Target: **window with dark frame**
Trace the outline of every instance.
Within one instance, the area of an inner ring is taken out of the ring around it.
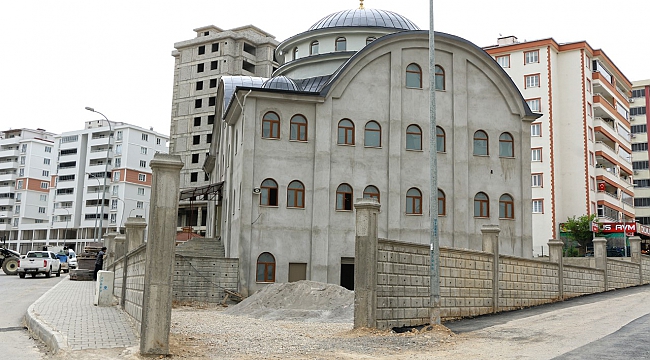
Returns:
[[[346,51],[347,47],[347,42],[345,37],[338,37],[335,41],[335,51]]]
[[[209,86],[210,88],[214,88],[217,87],[217,79],[210,79]]]
[[[422,215],[422,194],[420,190],[416,188],[412,188],[407,191],[406,196],[406,214],[413,215]]]
[[[489,198],[484,192],[480,192],[475,195],[474,200],[474,217],[487,218],[489,217]]]
[[[201,64],[197,64],[197,73],[200,73],[204,71],[204,65],[202,62]]]
[[[198,180],[198,172],[191,172],[190,175],[190,182],[197,182]]]
[[[435,90],[439,90],[443,91],[446,90],[445,76],[445,72],[443,68],[441,66],[437,65],[435,67]]]
[[[194,126],[200,126],[201,124],[201,117],[194,117]]]
[[[514,219],[514,201],[511,196],[507,194],[503,194],[499,200],[499,218],[506,219]]]
[[[193,138],[193,145],[197,145],[200,144],[200,135],[194,135]]]
[[[273,139],[280,139],[280,119],[278,115],[274,112],[268,112],[263,116],[262,123],[262,138]]]
[[[195,108],[201,108],[202,106],[202,99],[195,99]]]
[[[214,96],[208,98],[209,102],[208,106],[215,106],[216,104],[216,97]]]
[[[422,71],[419,65],[414,63],[412,63],[407,66],[406,71],[406,88],[422,88]]]
[[[210,144],[212,141],[212,134],[206,134],[206,143]]]
[[[317,55],[319,52],[319,42],[317,41],[313,41],[310,45],[310,55]]]
[[[442,216],[446,215],[446,196],[444,192],[442,190],[438,189],[438,216]]]
[[[259,255],[257,261],[256,282],[275,282],[275,260],[272,254],[266,252]]]
[[[338,125],[338,135],[337,144],[346,145],[355,145],[354,132],[354,125],[352,121],[348,119],[342,119]]]
[[[210,69],[213,70],[217,70],[218,66],[218,62],[216,59],[215,61],[211,61],[210,65]]]
[[[347,184],[342,184],[338,186],[336,193],[336,210],[345,211],[351,211],[352,209],[353,190],[351,186]]]
[[[445,153],[446,149],[446,136],[444,131],[440,126],[436,126],[436,142],[437,152]]]
[[[205,46],[203,45],[201,46],[199,46],[198,49],[198,55],[202,55],[205,54]]]
[[[208,115],[208,125],[212,125],[214,123],[215,115]]]
[[[219,51],[219,43],[213,43],[211,46],[211,52],[215,52]]]
[[[381,130],[381,126],[375,121],[370,121],[365,125],[364,136],[364,146],[369,147],[381,147],[381,140],[382,135]]]
[[[376,199],[379,204],[380,201],[380,193],[377,187],[373,186],[374,185],[369,185],[364,189],[362,197],[365,198],[372,198]]]
[[[195,90],[198,91],[199,91],[203,89],[203,81],[199,81],[195,83],[197,84],[196,85]]]
[[[489,155],[488,148],[488,142],[489,140],[487,135],[483,130],[479,130],[474,133],[473,142],[473,155]]]
[[[307,141],[308,128],[307,121],[304,116],[298,114],[293,116],[290,121],[290,140],[301,141]]]
[[[267,179],[262,182],[261,186],[260,201],[260,205],[265,206],[278,206],[278,186],[274,179]]]
[[[304,197],[304,185],[300,181],[294,180],[288,185],[287,190],[287,207],[292,208],[305,208]]]
[[[192,154],[191,162],[194,163],[198,163],[199,161],[199,154]]]
[[[499,156],[502,157],[510,157],[510,158],[514,157],[514,140],[512,136],[508,133],[501,133],[499,140]]]
[[[422,132],[420,127],[416,125],[412,124],[407,127],[406,134],[406,150],[422,150]]]

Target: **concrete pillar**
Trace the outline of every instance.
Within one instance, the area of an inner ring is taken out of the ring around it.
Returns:
[[[144,243],[144,231],[147,226],[145,219],[136,217],[129,217],[125,223],[126,233],[126,253],[133,251]]]
[[[563,249],[564,245],[563,241],[559,240],[552,239],[548,241],[549,253],[549,258],[550,262],[558,264],[558,295],[559,299],[564,299],[563,294]]]
[[[607,257],[606,246],[607,240],[604,238],[598,237],[593,239],[594,249],[594,256],[595,260],[596,268],[604,271],[604,291],[608,290],[607,265]]]
[[[380,205],[376,199],[368,199],[365,198],[357,200],[354,206],[356,210],[355,264],[355,277],[354,328],[376,328],[377,295],[377,267],[378,245],[378,230],[377,215],[380,209]]]
[[[105,268],[107,269],[114,264],[116,258],[115,249],[116,251],[115,242],[115,237],[119,234],[115,232],[110,232],[106,234],[104,240],[104,244],[107,248],[107,252],[105,260]]]
[[[169,336],[171,324],[172,296],[172,279],[175,251],[176,221],[179,200],[180,172],[183,166],[180,156],[157,153],[149,164],[152,170],[151,203],[149,234],[146,251],[146,269],[144,281],[143,309],[141,325],[140,353],[146,355],[169,355]]]
[[[202,221],[202,208],[203,207],[199,206],[197,208],[197,225],[196,229],[197,233],[201,233],[200,232]]]
[[[499,242],[498,238],[500,231],[499,225],[483,225],[481,228],[483,243],[483,252],[493,253],[492,279],[492,309],[493,313],[497,313],[499,308],[499,283],[498,279],[499,259]]]
[[[639,268],[639,285],[643,285],[643,272],[641,264],[641,238],[638,236],[633,236],[628,238],[630,245],[630,254],[632,263],[638,264]]]
[[[115,260],[119,259],[125,256],[127,252],[126,249],[126,244],[125,242],[126,238],[124,234],[120,234],[116,236],[115,236],[114,240],[115,246]]]

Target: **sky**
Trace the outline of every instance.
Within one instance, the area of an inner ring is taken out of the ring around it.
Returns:
[[[174,43],[195,38],[194,29],[211,24],[226,29],[252,24],[273,35],[280,41],[306,30],[323,17],[341,10],[357,8],[360,1],[346,0],[307,1],[303,0],[110,0],[1,0],[0,5],[0,36],[3,53],[0,59],[0,130],[16,128],[42,128],[55,133],[82,129],[85,121],[101,119],[100,115],[84,110],[86,106],[93,107],[113,121],[126,122],[169,135],[173,82],[173,57]],[[600,0],[583,1],[555,0],[504,0],[496,1],[474,0],[445,1],[439,0],[365,0],[365,7],[393,11],[406,17],[423,29],[429,29],[429,4],[433,2],[435,30],[463,37],[481,47],[496,44],[497,37],[515,35],[520,41],[553,38],[560,43],[586,40],[594,49],[603,49],[630,81],[650,79],[650,68],[643,61],[650,58],[650,46],[640,40],[634,41],[633,35],[640,36],[645,22],[643,16],[650,13],[650,0],[629,0],[622,3]]]

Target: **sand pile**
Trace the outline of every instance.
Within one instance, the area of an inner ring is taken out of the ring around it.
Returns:
[[[230,315],[245,316],[261,319],[278,320],[297,320],[311,322],[353,322],[354,312],[354,292],[337,285],[305,280],[291,283],[280,283],[270,284],[238,304],[228,308],[225,313]]]

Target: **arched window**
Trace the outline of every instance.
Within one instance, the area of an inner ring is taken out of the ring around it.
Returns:
[[[310,55],[315,55],[319,53],[319,42],[317,41],[313,41],[310,45]]]
[[[441,66],[437,65],[435,67],[435,89],[438,90],[444,90],[446,89],[445,82],[445,74],[444,70]]]
[[[304,116],[300,115],[294,115],[290,121],[290,140],[303,141],[307,141],[307,131],[308,133],[307,121]]]
[[[346,51],[346,38],[344,37],[338,37],[335,42],[335,51]]]
[[[499,218],[510,219],[514,219],[514,202],[511,196],[507,194],[503,194],[499,200]]]
[[[422,132],[419,126],[415,125],[408,125],[406,132],[406,150],[422,150]]]
[[[475,132],[473,139],[473,155],[489,155],[488,148],[488,137],[486,133],[481,130]]]
[[[508,133],[503,133],[500,135],[499,142],[499,156],[502,157],[514,157],[514,141],[512,136]]]
[[[267,112],[264,116],[262,122],[262,138],[279,139],[280,133],[279,128],[280,130],[280,118],[276,113],[272,112]]]
[[[368,37],[366,40],[366,45],[367,45],[376,40],[376,38],[374,37]]]
[[[365,188],[363,194],[363,198],[373,198],[377,200],[377,202],[380,202],[380,193],[378,189],[374,186],[370,185]]]
[[[436,126],[436,140],[437,152],[443,152],[443,154],[446,150],[446,136],[444,131],[440,126]]]
[[[292,55],[292,60],[296,60],[298,57],[298,49],[296,46],[293,50]]]
[[[489,217],[489,198],[484,192],[480,192],[475,195],[474,200],[474,217],[478,217],[485,218]]]
[[[338,144],[351,145],[355,145],[354,134],[354,125],[352,121],[348,119],[344,119],[339,122],[338,127]]]
[[[275,259],[272,254],[265,252],[260,254],[257,260],[257,267],[256,282],[275,282]]]
[[[364,146],[369,147],[381,147],[381,127],[377,122],[373,121],[369,121],[365,126],[364,141]]]
[[[269,206],[278,206],[278,186],[276,182],[272,179],[267,179],[262,182],[261,187],[260,201],[260,205]]]
[[[446,196],[444,192],[439,189],[438,190],[438,215],[442,215],[442,216],[446,215]]]
[[[352,205],[353,191],[352,187],[347,184],[342,184],[337,188],[336,195],[336,210],[352,210]]]
[[[287,188],[287,207],[298,208],[305,208],[304,199],[304,186],[301,182],[296,180],[290,183]]]
[[[415,64],[416,63],[412,63],[407,66],[406,71],[406,88],[422,88],[422,71],[419,65]]]
[[[406,198],[406,214],[422,214],[422,195],[419,189],[415,188],[412,188],[407,191]]]

